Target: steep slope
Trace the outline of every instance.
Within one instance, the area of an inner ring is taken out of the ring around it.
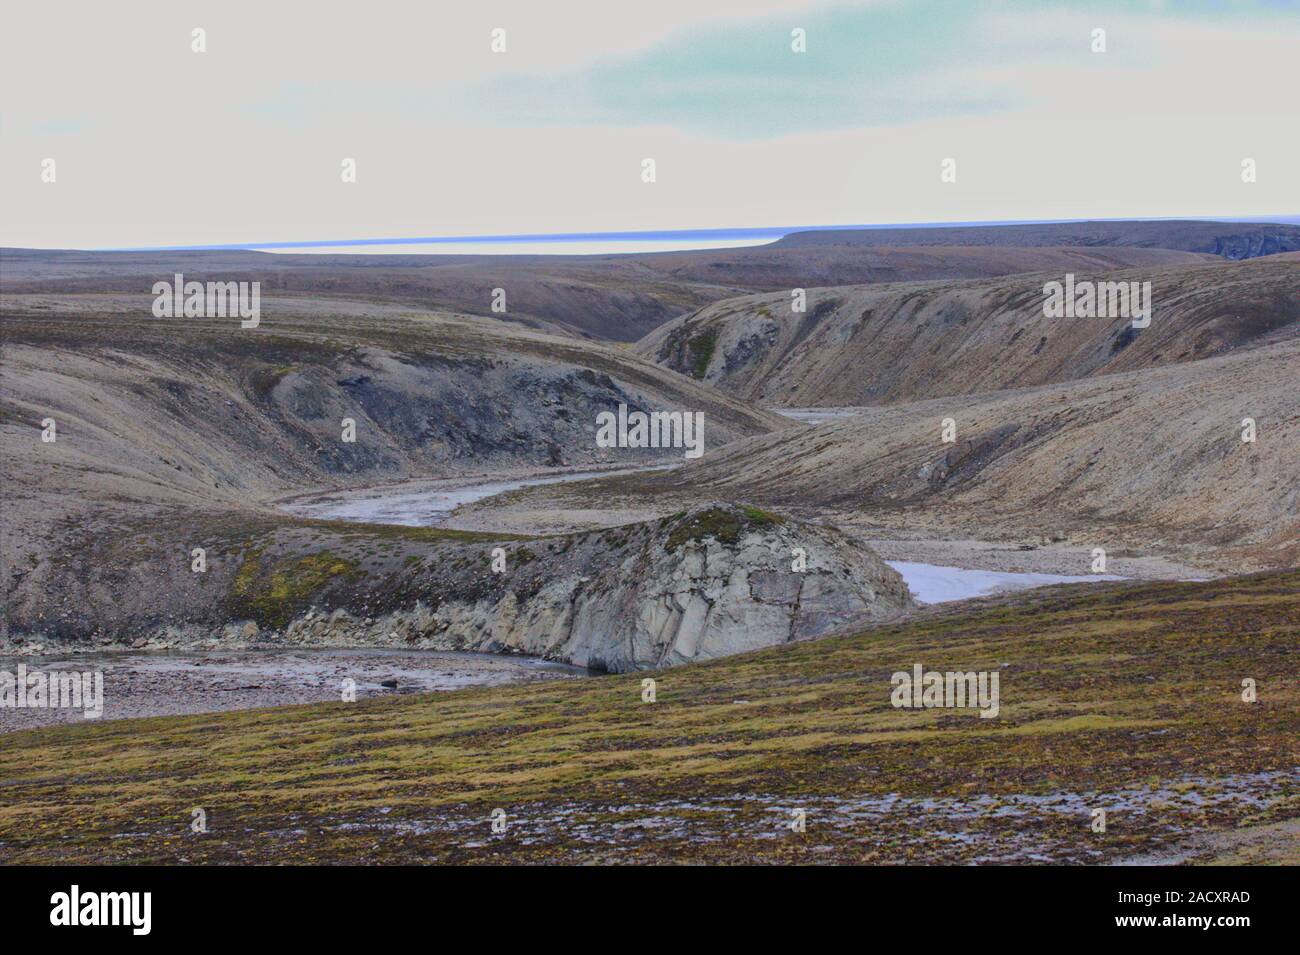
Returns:
[[[866,405],[1056,382],[1199,359],[1300,334],[1300,268],[1287,256],[1241,262],[1074,274],[1079,282],[1151,282],[1152,317],[1148,328],[1137,330],[1128,318],[1051,318],[1044,316],[1044,283],[1064,280],[1064,273],[1040,273],[980,281],[911,283],[809,290],[806,313],[792,313],[790,294],[750,296],[721,302],[662,326],[635,346],[634,353],[698,378],[724,392],[761,404],[795,407]]]
[[[44,456],[201,497],[243,500],[310,486],[347,486],[505,467],[637,462],[675,452],[597,448],[596,415],[624,403],[632,408],[700,411],[705,415],[707,447],[789,424],[778,416],[759,411],[615,348],[527,332],[489,319],[413,313],[400,308],[296,299],[264,298],[261,326],[244,330],[235,319],[154,319],[143,299],[107,296],[52,298],[8,295],[3,316],[5,358],[0,387],[7,447],[37,443]],[[60,423],[57,444],[41,445],[39,422],[48,416]],[[343,418],[356,422],[356,441],[342,439]],[[15,451],[16,464],[32,459]]]
[[[395,577],[424,600],[363,623],[361,618],[375,611],[376,596],[394,587],[374,579],[338,588],[324,598],[333,613],[295,620],[276,641],[357,646],[388,642],[425,648],[526,653],[609,672],[661,668],[821,636],[846,625],[894,619],[915,606],[901,577],[867,548],[829,528],[793,521],[749,507],[717,504],[698,506],[661,520],[550,541],[525,541],[511,546],[508,564],[517,565],[508,574],[445,574],[446,560],[429,560],[421,554]],[[797,549],[804,553],[806,566],[792,570],[790,554]],[[475,562],[485,569],[491,561],[484,544]]]
[[[248,646],[385,647],[530,654],[594,669],[619,671],[665,667],[824,635],[845,625],[892,620],[915,606],[902,579],[866,546],[828,528],[743,506],[712,504],[649,522],[626,524],[611,530],[542,539],[299,519],[281,515],[175,509],[119,515],[113,530],[86,541],[70,537],[36,565],[21,560],[14,568],[18,584],[7,596],[0,654],[37,647],[119,648],[126,644],[159,649]],[[205,569],[195,574],[189,556],[191,547],[203,547]],[[799,568],[790,561],[795,551],[805,555]]]

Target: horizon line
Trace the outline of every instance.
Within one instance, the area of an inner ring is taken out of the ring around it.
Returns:
[[[1300,216],[1166,216],[1146,217],[944,221],[889,223],[814,225],[779,227],[740,227],[590,232],[538,233],[281,241],[94,248],[82,251],[103,252],[259,251],[277,249],[420,245],[485,245],[601,242],[642,242],[779,239],[799,232],[980,227],[995,226],[1168,221],[1247,222],[1293,224]]]

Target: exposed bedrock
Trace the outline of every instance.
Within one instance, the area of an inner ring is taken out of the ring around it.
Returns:
[[[211,546],[207,572],[196,576],[182,560],[142,559],[139,539],[123,542],[137,557],[132,565],[112,557],[82,570],[96,579],[79,583],[103,599],[76,601],[83,611],[69,617],[53,607],[14,622],[12,650],[37,652],[39,648],[128,644],[141,648],[271,646],[385,646],[531,654],[601,670],[621,672],[670,666],[824,635],[839,629],[897,618],[914,605],[903,579],[866,547],[829,527],[798,522],[748,506],[710,503],[658,520],[565,537],[511,540],[410,528],[348,527],[331,522],[273,528],[258,536]],[[73,584],[60,580],[47,592],[67,594]]]
[[[788,521],[753,508],[712,504],[656,522],[619,529],[609,559],[585,574],[580,568],[552,579],[529,597],[508,592],[502,599],[440,608],[427,626],[436,645],[469,649],[533,653],[584,666],[618,672],[670,666],[820,636],[847,625],[895,618],[913,605],[903,579],[871,551],[828,528]]]

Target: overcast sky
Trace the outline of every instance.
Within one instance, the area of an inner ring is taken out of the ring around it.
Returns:
[[[1108,217],[1257,216],[1300,214],[1300,8],[1293,2],[816,2],[812,0],[629,0],[430,3],[106,2],[8,3],[0,17],[0,246],[92,248],[398,237],[831,224]],[[343,159],[356,159],[357,182],[341,182]],[[206,30],[206,53],[191,52],[193,29]],[[806,30],[806,53],[791,51],[793,29]],[[1244,158],[1257,162],[1257,182],[1241,181]],[[941,163],[956,159],[956,182],[941,182]],[[655,159],[657,182],[642,182],[644,158]],[[505,29],[506,52],[491,51],[494,28]],[[1092,52],[1096,28],[1106,30],[1106,53]],[[53,158],[56,182],[42,183],[43,160]]]

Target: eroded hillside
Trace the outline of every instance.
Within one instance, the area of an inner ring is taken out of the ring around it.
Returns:
[[[4,315],[5,358],[0,398],[6,444],[15,450],[40,440],[40,421],[50,416],[59,423],[58,442],[40,447],[42,468],[60,465],[143,482],[166,493],[246,501],[269,493],[444,475],[496,467],[619,463],[663,453],[599,450],[594,441],[596,413],[615,407],[703,411],[710,446],[789,424],[612,347],[531,333],[488,319],[319,300],[269,299],[259,327],[245,330],[233,319],[154,319],[147,300],[107,296],[7,296]],[[357,440],[342,440],[342,419],[355,421]]]
[[[364,304],[267,297],[259,327],[242,330],[237,319],[155,319],[139,296],[8,296],[5,303],[0,391],[0,437],[6,501],[0,547],[7,623],[12,631],[77,637],[191,623],[217,628],[231,619],[263,619],[238,599],[240,567],[253,558],[267,533],[298,528],[264,572],[281,577],[262,595],[275,614],[304,612],[316,592],[364,570],[365,559],[393,549],[391,529],[346,527],[347,549],[331,541],[330,525],[280,514],[271,500],[315,488],[352,488],[424,478],[583,466],[634,464],[683,457],[680,449],[597,448],[596,414],[616,408],[701,412],[705,448],[791,424],[614,348],[528,332],[504,323]],[[443,553],[439,560],[464,560],[458,586],[463,593],[483,570],[463,554]],[[212,573],[190,571],[193,547],[211,550]],[[410,604],[427,595],[414,588],[401,594]],[[436,551],[450,542],[435,533],[427,545]]]
[[[744,442],[688,469],[689,479],[702,485],[775,501],[817,503],[853,509],[925,513],[932,524],[956,521],[973,529],[1068,529],[1085,534],[1108,527],[1153,541],[1183,535],[1217,545],[1281,538],[1300,516],[1300,484],[1294,479],[1300,455],[1300,343],[1291,342],[1192,364],[1163,367],[1064,384],[890,406],[812,428]],[[1254,442],[1243,441],[1243,420],[1254,422]],[[953,442],[944,442],[944,419],[952,419]]]
[[[1234,263],[1074,273],[1078,283],[1150,283],[1150,327],[1135,329],[1130,317],[1047,317],[1044,313],[1044,284],[1064,280],[1064,273],[1037,273],[977,281],[908,283],[811,289],[803,313],[793,312],[791,292],[729,299],[661,327],[637,344],[634,352],[741,398],[765,405],[796,407],[870,405],[1066,381],[1200,359],[1300,335],[1300,267],[1289,255]]]
[[[925,537],[1023,541],[1028,547],[1047,538],[1075,545],[1083,572],[1092,547],[1174,555],[1208,568],[1291,567],[1300,559],[1300,344],[1292,340],[1207,359],[1042,386],[879,406],[823,424],[740,441],[676,472],[668,479],[648,473],[520,492],[505,504],[520,511],[592,507],[598,502],[631,502],[668,508],[690,492],[821,513],[837,523],[897,529]]]

